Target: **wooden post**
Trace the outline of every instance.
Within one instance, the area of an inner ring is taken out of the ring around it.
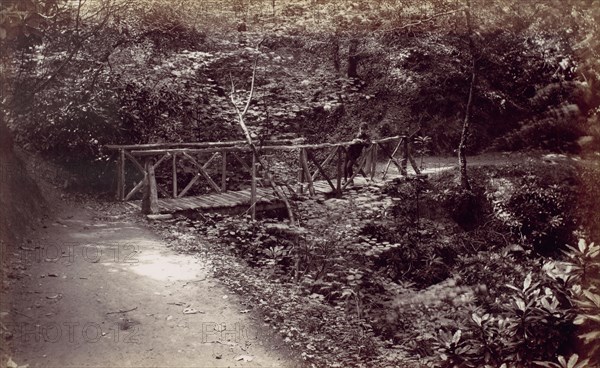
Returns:
[[[227,175],[227,170],[226,172],[227,164],[227,153],[228,152],[224,151],[221,153],[222,155],[221,178],[221,189],[224,193],[227,189],[227,181],[226,183]]]
[[[408,143],[407,154],[408,158],[416,174],[420,176],[421,172],[411,152],[411,146],[410,142]]]
[[[393,162],[391,161],[395,161],[394,157],[398,150],[402,144],[402,138],[401,138],[391,154],[383,173],[382,178],[384,181],[386,177],[391,163]],[[381,146],[383,152],[385,153],[386,151],[385,146]]]
[[[373,145],[372,152],[370,174],[370,179],[373,181],[375,177],[376,173],[377,162],[378,154],[378,146],[375,142]]]
[[[364,153],[363,166],[359,166],[358,169],[363,171],[363,175],[368,182],[369,179],[372,166],[372,157],[373,159],[372,153],[374,145],[365,149],[366,152]]]
[[[402,149],[401,170],[400,174],[404,176],[407,176],[407,172],[408,154],[408,138],[403,136],[402,141]]]
[[[118,172],[117,175],[117,200],[123,201],[125,197],[125,156],[124,149],[119,149],[119,155],[117,167]]]
[[[173,198],[177,198],[178,187],[177,176],[177,152],[173,153],[172,162],[172,169],[173,189]]]
[[[252,175],[251,184],[251,216],[252,220],[256,220],[256,155],[254,151],[252,154],[252,158],[251,177]]]
[[[144,196],[142,202],[142,213],[147,214],[154,214],[159,212],[158,201],[158,197],[154,167],[152,159],[148,158],[145,163],[146,177],[144,192]]]
[[[304,188],[303,185],[305,177],[304,171],[304,167],[302,164],[302,158],[303,154],[302,153],[302,149],[300,149],[299,152],[299,166],[298,177],[299,187],[298,192],[301,196],[304,192]]]
[[[342,151],[343,153],[343,149],[340,145],[337,150],[338,157],[337,164],[337,184],[336,182],[337,190],[337,196],[341,198],[342,192],[342,183],[343,167],[342,169],[343,156]]]
[[[301,163],[303,167],[303,172],[307,181],[310,196],[315,196],[315,192],[312,180],[312,176],[308,166],[307,153],[305,148],[301,148]]]

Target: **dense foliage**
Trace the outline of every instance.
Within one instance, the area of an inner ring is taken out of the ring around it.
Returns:
[[[98,162],[109,159],[104,144],[239,139],[229,99],[232,81],[239,92],[247,91],[253,61],[257,60],[257,92],[246,119],[255,135],[298,135],[322,142],[324,132],[332,139],[348,138],[359,121],[368,121],[379,135],[395,134],[422,124],[422,132],[432,137],[431,148],[436,152],[451,152],[457,145],[469,82],[470,56],[466,46],[467,33],[461,2],[439,0],[406,2],[324,1],[310,2],[248,1],[200,3],[186,0],[177,2],[118,0],[27,0],[1,3],[0,45],[2,49],[3,110],[20,143],[66,161]],[[541,148],[557,151],[572,151],[598,144],[598,93],[598,27],[600,11],[591,1],[520,2],[504,0],[492,3],[471,2],[477,44],[476,71],[479,76],[476,88],[469,150],[478,151],[492,144],[499,149]]]

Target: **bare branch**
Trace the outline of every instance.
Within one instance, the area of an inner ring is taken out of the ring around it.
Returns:
[[[232,104],[238,117],[238,122],[242,129],[246,139],[251,148],[254,146],[252,140],[250,133],[243,119],[245,112],[241,112],[237,106],[234,99],[234,95],[232,93],[230,96],[231,105]]]
[[[436,18],[455,13],[463,9],[455,9],[455,10],[444,12],[442,12],[434,14],[427,18],[398,27],[393,28],[389,29],[383,30],[383,32],[392,32],[397,31],[416,26],[429,22],[431,22]]]
[[[230,95],[230,101],[238,117],[238,122],[245,136],[247,142],[257,162],[264,170],[266,179],[273,190],[276,194],[285,204],[288,214],[290,222],[293,224],[295,223],[295,217],[291,206],[284,192],[277,185],[267,166],[261,157],[253,141],[247,126],[244,121],[244,116],[247,112],[253,96],[258,57],[255,60],[253,68],[252,79],[250,92],[243,112],[239,109],[235,102],[234,96],[235,88],[232,77],[230,76],[232,87],[232,91]]]
[[[251,102],[253,96],[256,72],[258,57],[257,55],[254,62],[252,77],[250,90],[248,98],[244,109],[242,113],[243,117],[247,112]]]
[[[467,24],[469,40],[469,50],[472,58],[471,73],[471,78],[464,120],[461,133],[461,137],[458,149],[458,155],[460,179],[461,185],[463,189],[470,190],[471,188],[469,181],[467,172],[466,147],[466,142],[470,124],[470,118],[473,102],[473,94],[477,73],[476,64],[477,58],[472,25],[471,12],[471,4],[470,0],[466,1],[465,15]]]
[[[78,34],[79,32],[80,19],[81,9],[83,4],[82,0],[78,0],[77,12],[76,16],[76,20],[75,33]]]
[[[235,87],[231,73],[230,72],[231,87],[231,91],[230,95],[233,95],[235,92]]]
[[[56,70],[49,75],[44,77],[40,84],[33,89],[32,95],[34,95],[42,90],[50,84],[62,71],[71,61],[76,55],[85,42],[87,40],[92,37],[97,36],[98,34],[105,26],[113,13],[110,7],[107,7],[107,11],[106,14],[102,20],[93,30],[82,36],[80,38],[71,51],[67,57]]]

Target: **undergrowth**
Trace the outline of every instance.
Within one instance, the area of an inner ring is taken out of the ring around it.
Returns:
[[[585,229],[592,207],[576,209],[578,195],[584,190],[582,172],[573,162],[563,159],[544,163],[528,163],[512,166],[471,168],[473,190],[468,193],[459,188],[454,172],[444,174],[435,180],[416,178],[396,180],[381,190],[376,187],[347,193],[344,199],[324,199],[296,202],[300,226],[292,226],[271,220],[252,221],[246,217],[237,218],[203,215],[197,220],[180,219],[180,228],[204,239],[201,248],[218,261],[218,273],[225,282],[247,299],[299,354],[306,366],[509,367],[556,367],[593,366],[600,363],[597,345],[600,338],[600,293],[597,288],[600,263],[598,246],[584,239],[594,233]],[[455,221],[461,211],[474,211],[477,215],[466,221]]]

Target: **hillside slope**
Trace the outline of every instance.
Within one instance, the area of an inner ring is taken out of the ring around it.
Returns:
[[[1,171],[0,184],[0,242],[3,252],[7,247],[12,248],[20,241],[28,230],[43,214],[46,203],[38,186],[27,170],[24,163],[13,150],[11,137],[4,124],[0,124],[0,167]]]

